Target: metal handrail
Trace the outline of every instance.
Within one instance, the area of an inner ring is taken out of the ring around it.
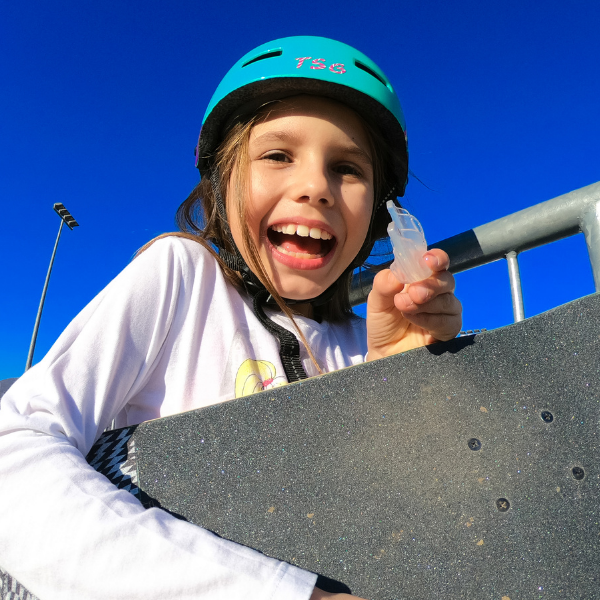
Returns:
[[[446,251],[450,258],[450,272],[457,273],[504,258],[508,259],[515,321],[523,319],[521,286],[517,258],[518,253],[583,232],[585,237],[592,269],[596,291],[600,291],[600,182],[592,184],[501,218],[430,245],[429,248],[440,248]],[[372,285],[374,273],[363,271],[353,276],[350,295],[352,306],[365,302]]]

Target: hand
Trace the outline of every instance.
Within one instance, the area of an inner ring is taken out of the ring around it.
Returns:
[[[433,272],[430,277],[422,281],[406,285],[399,282],[389,269],[379,272],[375,278],[367,303],[368,360],[373,360],[439,341],[444,341],[454,338],[460,331],[462,324],[462,306],[454,294],[455,283],[453,275],[447,271],[449,264],[449,256],[441,249],[432,249],[425,254],[425,259]]]
[[[365,600],[358,597],[343,593],[332,593],[326,592],[315,587],[313,592],[309,600]]]

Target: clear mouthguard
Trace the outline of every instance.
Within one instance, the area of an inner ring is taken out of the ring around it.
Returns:
[[[397,206],[391,200],[385,203],[393,221],[388,226],[387,231],[394,249],[394,260],[390,268],[395,277],[402,283],[413,283],[428,278],[432,272],[423,257],[427,250],[427,245],[422,227],[418,220],[407,211]]]

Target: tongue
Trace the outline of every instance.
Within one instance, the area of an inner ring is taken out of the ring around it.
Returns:
[[[283,240],[280,244],[287,252],[304,253],[313,255],[317,255],[321,253],[321,240],[310,238],[312,237],[302,237],[295,235],[285,235]]]

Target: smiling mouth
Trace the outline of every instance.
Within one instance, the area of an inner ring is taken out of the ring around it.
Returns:
[[[310,228],[305,225],[290,224],[278,224],[270,227],[267,232],[267,236],[270,242],[280,253],[291,257],[303,259],[319,259],[324,257],[331,252],[336,243],[336,238],[324,230],[317,228]]]

